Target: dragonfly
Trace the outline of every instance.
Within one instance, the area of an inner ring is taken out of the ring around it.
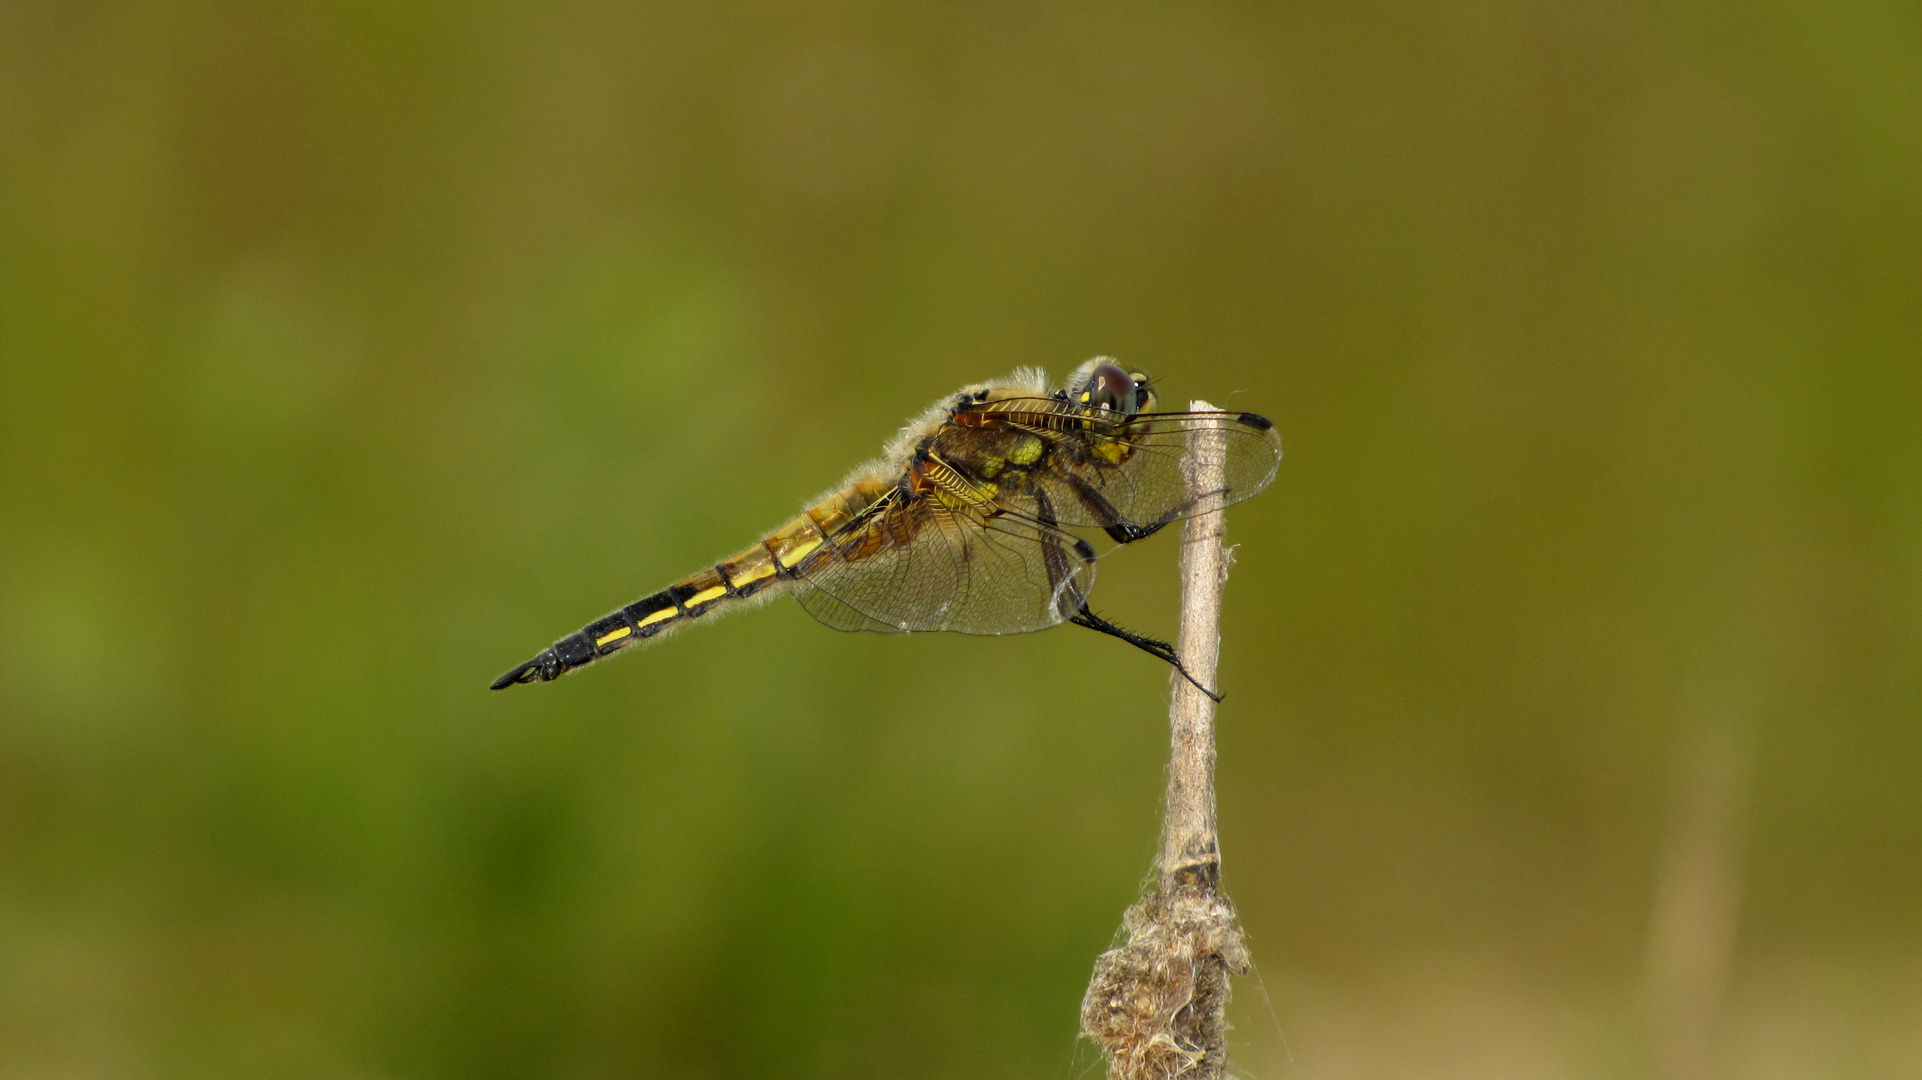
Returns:
[[[1280,435],[1267,417],[1243,411],[1159,412],[1153,380],[1104,356],[1085,362],[1057,389],[1038,368],[972,386],[939,401],[906,426],[877,459],[856,468],[842,484],[740,553],[594,621],[498,677],[492,690],[554,678],[712,615],[790,593],[813,618],[837,630],[900,633],[943,631],[975,635],[1019,634],[1072,623],[1119,638],[1171,664],[1192,682],[1172,645],[1116,626],[1088,608],[1098,558],[1092,543],[1069,529],[1098,529],[1123,546],[1147,538],[1174,522],[1245,500],[1263,490],[1276,474],[1282,454]],[[1200,474],[1219,481],[1208,490],[1195,490]],[[1210,455],[1207,472],[1198,472],[1197,452]]]

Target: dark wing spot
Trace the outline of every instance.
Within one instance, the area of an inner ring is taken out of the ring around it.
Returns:
[[[1245,412],[1238,417],[1239,422],[1244,425],[1260,431],[1267,431],[1273,427],[1272,422],[1266,418],[1257,414]]]

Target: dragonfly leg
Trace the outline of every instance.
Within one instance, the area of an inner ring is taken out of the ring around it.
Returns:
[[[1179,517],[1192,502],[1188,503],[1164,516],[1162,520],[1145,524],[1140,524],[1127,520],[1111,502],[1088,482],[1071,474],[1066,477],[1084,507],[1110,538],[1120,544],[1128,544],[1151,536]]]
[[[1104,531],[1117,543],[1125,544],[1147,538],[1165,527],[1169,522],[1163,521],[1145,525],[1140,525],[1124,521],[1119,521],[1104,527]]]
[[[1118,638],[1170,664],[1188,681],[1203,693],[1217,702],[1222,701],[1222,696],[1198,682],[1182,664],[1174,648],[1165,642],[1133,633],[1095,614],[1084,604],[1076,615],[1070,617],[1069,622]]]

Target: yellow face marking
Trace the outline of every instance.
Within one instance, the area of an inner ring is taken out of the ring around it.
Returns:
[[[733,584],[737,587],[775,575],[777,571],[773,563],[771,561],[759,563],[740,575],[732,578]]]
[[[594,644],[598,647],[604,646],[611,642],[620,640],[628,636],[633,632],[630,628],[623,626],[597,639]]]
[[[655,623],[663,622],[676,617],[680,614],[677,609],[670,607],[655,612],[638,621],[638,626],[644,628]]]
[[[716,586],[698,593],[683,602],[685,606],[692,607],[700,605],[726,595],[728,589],[724,586]]]
[[[798,543],[794,548],[780,555],[781,565],[790,570],[824,542],[819,537]]]
[[[1007,454],[1007,460],[1016,465],[1022,466],[1031,465],[1041,457],[1043,446],[1040,439],[1029,437],[1016,444]]]

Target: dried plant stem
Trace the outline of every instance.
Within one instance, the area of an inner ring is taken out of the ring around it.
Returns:
[[[1249,960],[1233,907],[1219,892],[1219,859],[1213,779],[1215,701],[1185,679],[1174,678],[1170,714],[1172,750],[1160,855],[1154,887],[1124,914],[1125,943],[1100,955],[1082,1007],[1082,1033],[1101,1046],[1109,1061],[1109,1080],[1214,1080],[1224,1074],[1229,975],[1246,973]],[[1224,489],[1225,436],[1217,430],[1190,433],[1190,492],[1199,505],[1185,525],[1182,562],[1183,596],[1178,650],[1184,667],[1203,685],[1216,687],[1220,603],[1230,561],[1219,497]],[[1214,406],[1197,400],[1190,409],[1213,412]]]

